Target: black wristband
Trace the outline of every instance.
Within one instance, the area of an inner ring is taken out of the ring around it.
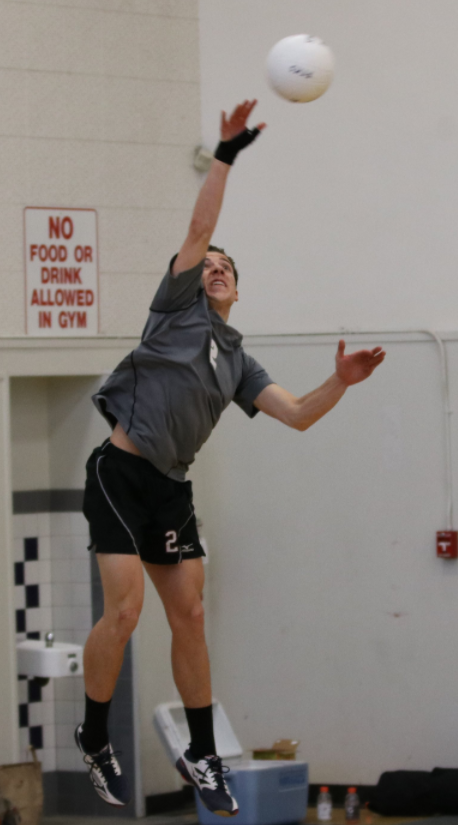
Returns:
[[[253,142],[260,133],[258,128],[251,129],[246,129],[241,133],[232,139],[225,141],[221,141],[216,149],[214,157],[218,160],[229,165],[232,165],[239,151],[240,151]]]

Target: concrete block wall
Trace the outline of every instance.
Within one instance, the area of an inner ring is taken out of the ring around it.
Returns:
[[[27,2],[20,0],[0,0],[0,242],[2,250],[0,265],[0,335],[24,334],[23,210],[25,206],[92,207],[98,211],[101,319],[101,334],[140,334],[151,298],[169,260],[184,239],[201,177],[192,167],[193,149],[200,141],[200,111],[197,0],[130,1],[86,0]]]

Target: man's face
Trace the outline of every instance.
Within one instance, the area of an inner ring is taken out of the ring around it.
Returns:
[[[203,285],[211,307],[217,311],[225,310],[228,312],[233,303],[238,300],[238,293],[234,274],[231,263],[226,256],[221,253],[210,251],[205,258],[202,279]]]

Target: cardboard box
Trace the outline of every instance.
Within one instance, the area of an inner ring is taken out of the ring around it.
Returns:
[[[252,753],[254,760],[296,760],[296,753],[300,743],[300,740],[281,739],[274,742],[271,748],[262,748],[254,749]]]

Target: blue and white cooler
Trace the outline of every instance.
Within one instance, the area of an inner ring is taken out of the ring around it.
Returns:
[[[215,737],[218,755],[231,770],[225,777],[231,792],[238,801],[239,813],[234,821],[238,825],[285,825],[299,822],[306,817],[308,796],[308,764],[302,761],[252,760],[242,760],[243,750],[220,703],[214,699],[213,706]],[[173,765],[189,745],[189,732],[182,702],[160,704],[154,712],[154,726]],[[206,809],[195,791],[198,818],[201,825],[221,825],[222,819]]]

